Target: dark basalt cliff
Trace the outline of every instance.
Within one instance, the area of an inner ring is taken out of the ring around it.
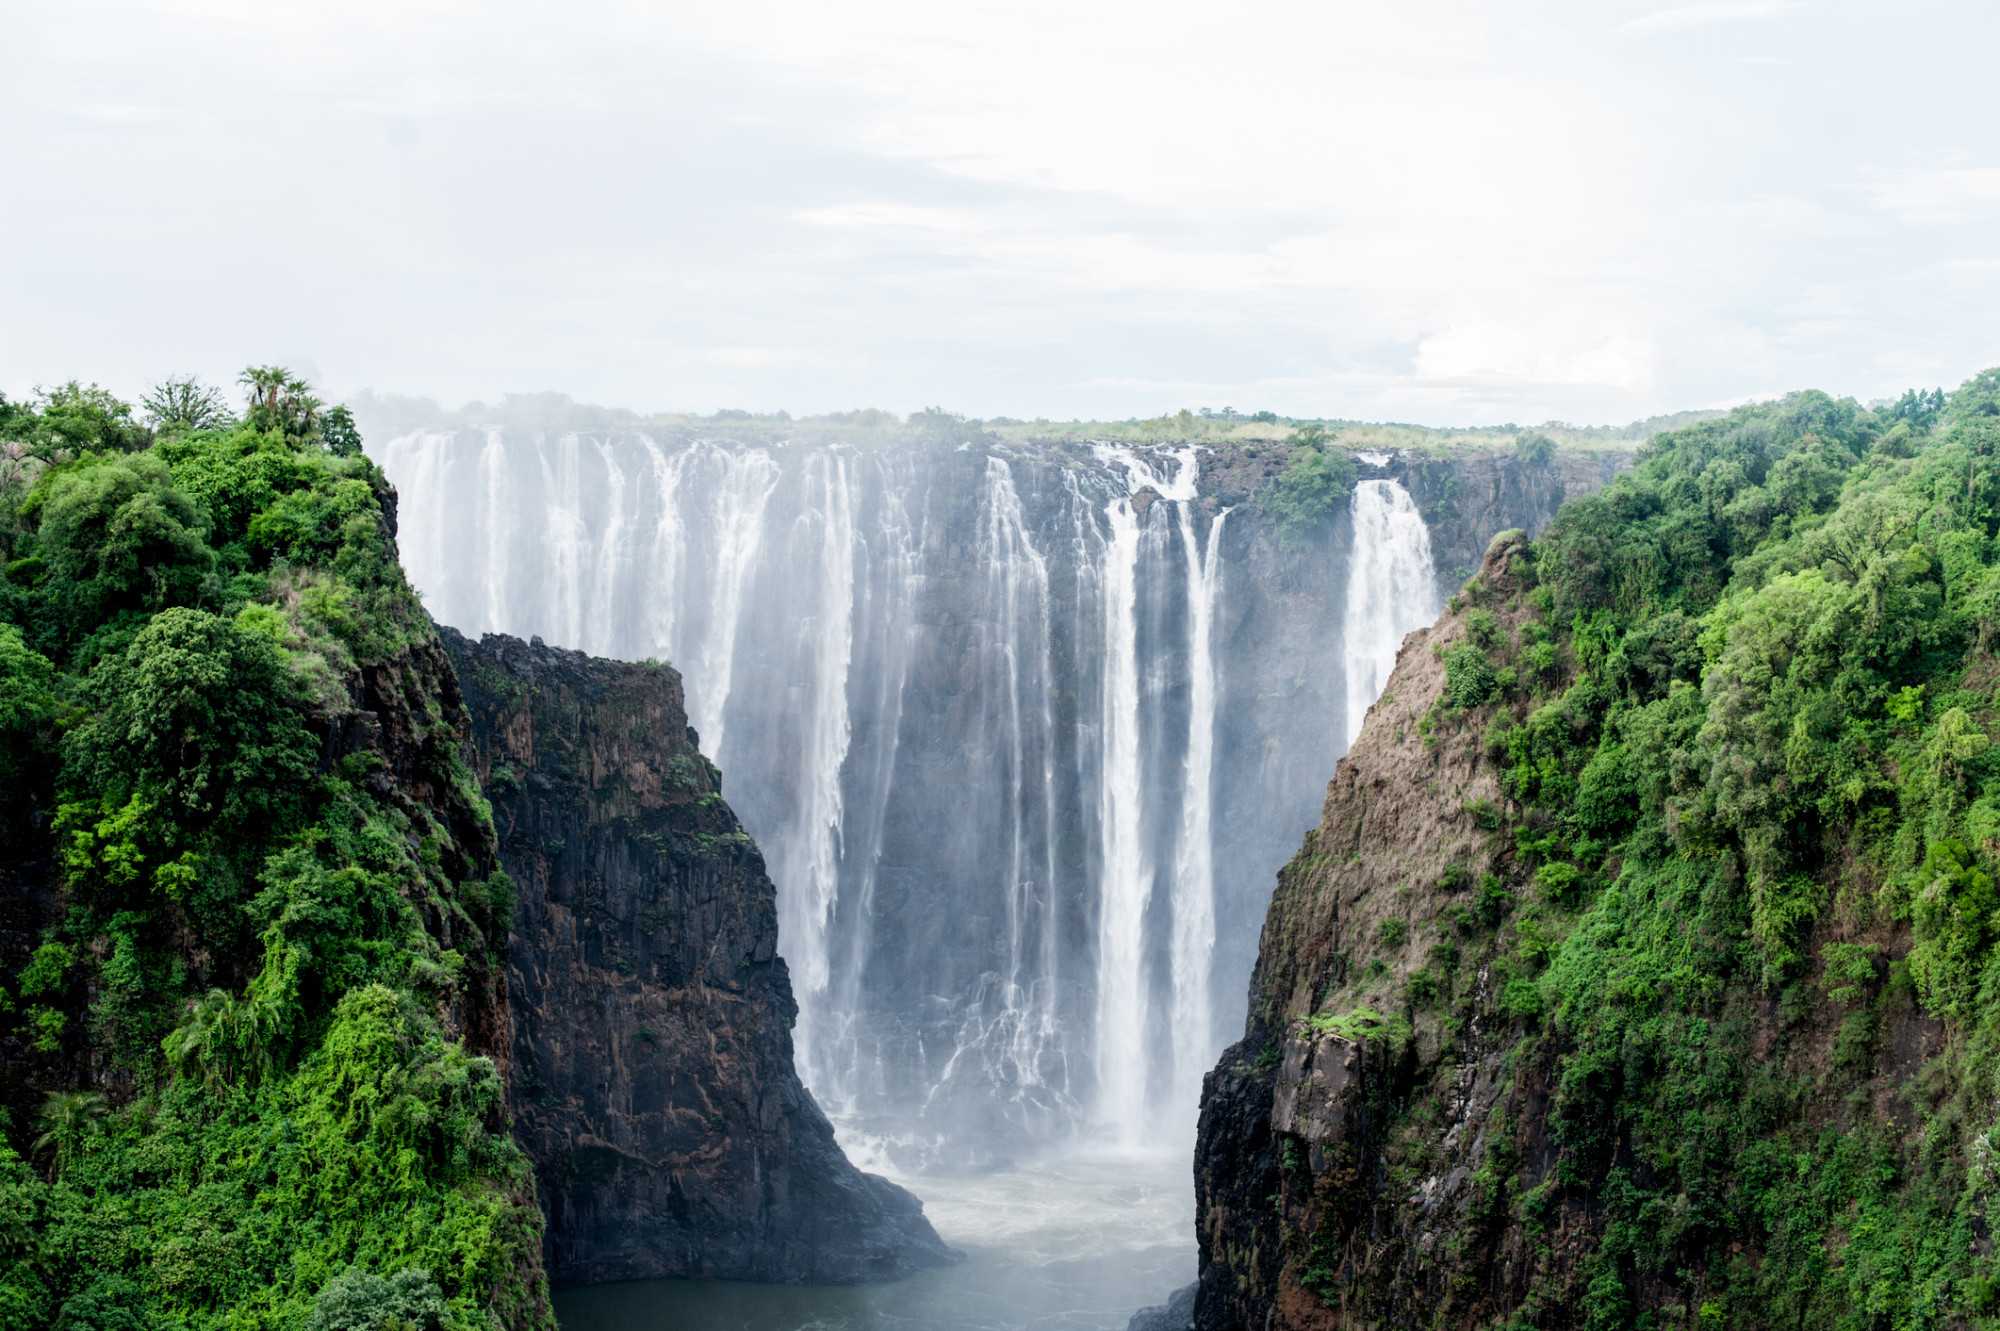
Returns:
[[[520,895],[507,972],[514,1021],[510,1095],[517,1138],[534,1161],[547,1222],[548,1265],[554,1281],[572,1284],[652,1277],[701,1276],[787,1282],[852,1282],[897,1276],[952,1259],[909,1192],[852,1166],[794,1069],[791,1031],[797,1011],[784,961],[777,956],[775,894],[760,854],[720,795],[718,771],[699,755],[677,673],[664,666],[613,662],[492,634],[477,642],[443,629],[473,718],[474,763],[492,802],[504,860]]]

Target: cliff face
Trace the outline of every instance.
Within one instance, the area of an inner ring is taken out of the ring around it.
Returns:
[[[1412,980],[1444,954],[1456,959],[1466,912],[1479,910],[1474,881],[1490,864],[1492,840],[1482,814],[1503,801],[1497,772],[1473,739],[1436,737],[1433,710],[1447,686],[1443,656],[1468,638],[1464,616],[1453,613],[1406,639],[1387,689],[1328,788],[1321,820],[1279,880],[1261,940],[1245,1038],[1226,1053],[1205,1084],[1195,1163],[1202,1270],[1193,1323],[1204,1331],[1392,1325],[1482,1325],[1484,1297],[1519,1279],[1531,1239],[1497,1224],[1490,1161],[1496,1148],[1515,1149],[1500,1133],[1502,1101],[1531,1116],[1548,1095],[1528,1070],[1515,1077],[1506,1057],[1519,1031],[1474,1020],[1451,1031],[1407,1007]],[[1495,541],[1479,578],[1485,587],[1505,590],[1526,544],[1510,534]],[[1488,969],[1481,963],[1460,983],[1490,999]],[[1424,1121],[1412,1130],[1407,1109],[1422,1104]],[[1456,1303],[1461,1321],[1439,1319]]]
[[[1499,791],[1473,748],[1428,745],[1421,722],[1443,688],[1444,670],[1435,654],[1464,636],[1455,617],[1407,638],[1386,691],[1328,788],[1320,822],[1280,878],[1262,935],[1245,1038],[1226,1053],[1205,1083],[1195,1162],[1202,1275],[1194,1324],[1209,1331],[1250,1327],[1330,1327],[1350,1324],[1316,1290],[1342,1262],[1391,1249],[1399,1261],[1421,1262],[1421,1250],[1367,1231],[1378,1200],[1390,1224],[1399,1227],[1459,1198],[1471,1171],[1453,1167],[1442,1189],[1426,1197],[1381,1199],[1377,1160],[1384,1094],[1422,1056],[1423,1036],[1397,1048],[1362,1031],[1313,1024],[1313,1014],[1364,1006],[1345,1003],[1349,989],[1388,992],[1407,979],[1408,963],[1363,981],[1352,961],[1389,919],[1430,916],[1422,897],[1473,851],[1482,835],[1463,807]],[[1491,1079],[1477,1059],[1451,1071],[1448,1104],[1460,1158],[1477,1162],[1482,1115],[1468,1106]],[[1404,958],[1420,957],[1449,927],[1434,918],[1411,927]],[[1428,1312],[1408,1307],[1408,1325],[1432,1325]],[[1332,1229],[1341,1237],[1333,1252],[1318,1238]]]
[[[791,1031],[797,1012],[785,963],[776,953],[776,895],[759,853],[720,796],[718,772],[699,755],[676,672],[663,666],[617,663],[491,634],[477,642],[443,629],[473,716],[475,765],[493,804],[503,860],[520,894],[506,975],[514,1016],[510,1096],[517,1138],[533,1159],[546,1215],[550,1275],[563,1284],[678,1275],[823,1283],[888,1278],[951,1259],[912,1195],[850,1165],[794,1069]]]
[[[1535,774],[1588,820],[1565,825],[1519,795],[1526,755],[1589,733],[1592,707],[1615,695],[1549,648],[1547,588],[1534,586],[1526,540],[1510,532],[1493,541],[1478,575],[1437,625],[1408,637],[1386,691],[1329,786],[1320,822],[1280,877],[1261,938],[1245,1033],[1206,1080],[1195,1160],[1201,1274],[1192,1312],[1141,1325],[1167,1331],[1331,1331],[1335,1328],[1545,1328],[1983,1325],[1936,1308],[1990,1309],[1988,1263],[1990,1072],[1955,1048],[1949,1010],[1925,992],[1927,916],[1909,926],[1885,909],[1888,873],[1836,830],[1808,841],[1825,863],[1784,880],[1795,899],[1824,903],[1818,922],[1776,924],[1741,861],[1640,831],[1622,843],[1554,849],[1569,827],[1618,828],[1660,808],[1658,787],[1618,779],[1622,744],[1673,771],[1685,790],[1727,768],[1693,760],[1698,744],[1742,743],[1747,724],[1694,726],[1684,718],[1702,699],[1731,700],[1728,656],[1701,691],[1681,679],[1700,660],[1686,619],[1641,622],[1610,655],[1574,638],[1565,646],[1628,688],[1654,688],[1665,698],[1590,761],[1548,762]],[[1949,878],[1964,843],[1943,839],[1920,880],[1936,901],[1991,881]],[[1935,676],[1991,689],[1993,662],[1977,652]],[[1687,798],[1672,813],[1712,839],[1718,816]],[[1517,669],[1549,692],[1507,703]]]
[[[1446,457],[1414,455],[1394,459],[1387,470],[1403,482],[1427,520],[1442,597],[1456,590],[1478,567],[1489,540],[1495,532],[1518,528],[1534,534],[1547,525],[1566,499],[1597,492],[1633,463],[1634,452],[1564,450],[1540,460],[1530,460],[1505,452]]]

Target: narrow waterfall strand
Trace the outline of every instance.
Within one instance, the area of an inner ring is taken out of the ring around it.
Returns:
[[[1385,687],[1404,636],[1434,620],[1438,610],[1428,530],[1410,495],[1397,480],[1377,479],[1358,482],[1351,499],[1353,541],[1346,595],[1344,630],[1346,678],[1346,718],[1340,751],[1345,752],[1359,735],[1365,715]]]
[[[1142,839],[1139,671],[1137,656],[1137,582],[1141,527],[1130,496],[1117,496],[1105,508],[1111,536],[1103,556],[1102,759],[1099,796],[1102,857],[1099,907],[1096,1040],[1099,1114],[1121,1144],[1136,1144],[1142,1131],[1147,1099],[1147,999],[1143,959],[1145,917],[1152,892],[1152,868]]]
[[[1219,597],[1222,535],[1230,509],[1221,510],[1210,522],[1205,554],[1196,542],[1190,504],[1180,504],[1177,515],[1185,558],[1188,608],[1190,698],[1182,790],[1182,814],[1172,886],[1172,956],[1175,1110],[1192,1109],[1198,1098],[1201,1080],[1217,1053],[1212,1033],[1212,964],[1216,934],[1212,828],[1212,795],[1217,686],[1213,636]]]
[[[761,553],[767,508],[781,476],[780,468],[762,449],[741,453],[709,447],[706,453],[722,474],[713,491],[709,530],[717,549],[705,646],[700,665],[698,687],[689,688],[689,711],[710,759],[721,762],[729,697],[733,687],[734,663],[747,593]]]
[[[800,1014],[795,1031],[798,1062],[810,1085],[819,1076],[822,1060],[819,1017],[831,978],[829,932],[838,896],[843,814],[842,773],[852,733],[847,694],[855,603],[855,531],[850,459],[846,454],[831,451],[815,456],[807,468],[809,485],[817,472],[818,579],[813,616],[805,628],[812,638],[813,684],[798,786],[805,794],[779,879],[780,947],[792,969],[798,992]]]

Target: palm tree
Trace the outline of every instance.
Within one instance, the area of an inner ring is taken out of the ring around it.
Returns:
[[[244,369],[237,382],[247,390],[247,405],[253,415],[260,412],[273,417],[277,415],[279,402],[295,381],[290,372],[279,366],[254,366]]]
[[[193,1004],[186,1020],[165,1037],[161,1045],[169,1063],[181,1076],[199,1068],[205,1082],[211,1083],[231,1077],[237,1020],[236,1002],[228,992],[215,987]]]
[[[277,430],[297,438],[307,438],[317,431],[322,403],[311,393],[308,381],[279,366],[253,366],[245,369],[237,382],[246,389],[248,422],[260,430]]]
[[[46,1098],[38,1118],[43,1130],[31,1145],[34,1152],[53,1151],[51,1182],[63,1172],[87,1137],[95,1131],[107,1108],[105,1096],[97,1091],[55,1091]]]

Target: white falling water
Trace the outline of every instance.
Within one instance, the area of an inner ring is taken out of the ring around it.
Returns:
[[[1217,693],[1213,636],[1219,599],[1222,539],[1229,508],[1218,512],[1210,522],[1205,554],[1197,544],[1189,504],[1181,504],[1177,514],[1185,556],[1188,606],[1190,694],[1187,743],[1183,765],[1182,818],[1172,883],[1172,970],[1176,1108],[1196,1104],[1202,1078],[1217,1055],[1213,1034],[1212,967],[1215,938],[1215,891],[1212,824],[1213,764]]]
[[[548,546],[561,614],[556,628],[563,642],[586,648],[582,590],[584,567],[591,554],[591,534],[582,511],[581,462],[581,441],[573,434],[562,437],[558,446],[558,460],[552,470],[546,453],[542,454],[544,483],[553,500],[548,510]]]
[[[1099,906],[1096,1037],[1099,1115],[1121,1142],[1136,1143],[1145,1123],[1148,1000],[1144,970],[1144,923],[1152,892],[1153,867],[1142,837],[1139,664],[1137,658],[1137,576],[1141,531],[1131,497],[1118,495],[1105,507],[1110,533],[1103,559],[1102,762],[1099,797],[1101,860]]]
[[[780,948],[791,967],[801,1010],[795,1031],[799,1062],[812,1081],[811,1062],[819,1050],[815,1026],[831,981],[829,930],[838,894],[843,812],[842,772],[852,735],[847,693],[856,594],[854,500],[850,460],[845,453],[827,451],[808,459],[805,481],[816,502],[799,516],[799,524],[813,528],[806,544],[816,544],[817,579],[811,617],[800,627],[811,655],[810,714],[805,723],[798,782],[805,796],[799,803],[798,824],[774,854],[775,881],[784,885],[780,893]]]
[[[1341,747],[1345,752],[1359,736],[1366,713],[1386,685],[1402,641],[1408,633],[1433,621],[1439,609],[1427,526],[1407,491],[1398,481],[1378,479],[1358,482],[1351,498],[1353,541],[1346,595],[1343,638],[1346,661],[1346,726]]]
[[[854,1021],[872,938],[870,928],[882,866],[887,822],[902,741],[902,725],[913,647],[918,638],[912,589],[918,585],[920,535],[899,492],[883,490],[875,531],[862,542],[874,573],[859,589],[855,653],[881,664],[862,678],[862,687],[872,691],[867,710],[875,719],[865,765],[855,773],[863,783],[859,799],[847,801],[848,821],[842,837],[843,859],[855,868],[853,915],[860,923],[846,936],[844,954],[833,976],[832,1028],[824,1036],[815,1093],[836,1112],[850,1109],[860,1100],[877,1070],[862,1049],[863,1034]]]
[[[480,458],[480,466],[485,482],[483,500],[489,520],[486,524],[484,613],[486,626],[496,626],[505,621],[505,593],[510,571],[509,541],[510,523],[499,516],[509,513],[509,471],[502,463],[502,432],[495,429],[487,431]]]
[[[1011,1063],[1006,1079],[1026,1096],[1040,1089],[1042,1054],[1056,1035],[1052,998],[1055,975],[1052,802],[1048,744],[1051,733],[1048,622],[1049,579],[1047,563],[1030,538],[1009,463],[1000,457],[988,457],[982,515],[988,586],[997,632],[994,650],[1002,662],[1005,694],[1009,840],[1007,890],[1008,964],[1001,996],[1003,1029]],[[1041,702],[1024,721],[1024,694],[1030,690]],[[1030,864],[1031,838],[1038,830],[1045,850]],[[1026,741],[1032,736],[1039,751],[1031,755]],[[1028,938],[1029,924],[1037,924],[1037,937]]]
[[[627,524],[625,506],[626,481],[624,470],[614,457],[610,440],[598,440],[595,447],[605,472],[606,516],[596,543],[596,561],[589,605],[578,640],[586,644],[585,649],[600,654],[609,654],[621,622],[615,611],[615,595],[619,576],[629,563],[625,548]]]
[[[1406,492],[1385,480],[1356,487],[1344,619],[1310,615],[1339,589],[1279,590],[1224,565],[1225,534],[1251,550],[1263,536],[1242,514],[1203,513],[1196,451],[985,449],[974,455],[840,445],[485,431],[397,438],[377,454],[403,495],[403,551],[411,577],[440,621],[617,655],[668,659],[683,670],[690,717],[777,883],[782,941],[802,1011],[795,1045],[812,1090],[843,1113],[912,1117],[955,1145],[1002,1129],[1030,1142],[1090,1119],[1131,1145],[1177,1133],[1239,994],[1263,891],[1325,776],[1326,731],[1308,723],[1345,707],[1344,743],[1382,686],[1401,638],[1436,609],[1425,529]],[[1306,695],[1275,700],[1258,680],[1304,671]]]
[[[714,488],[709,531],[716,548],[707,631],[698,673],[688,686],[689,715],[710,756],[720,759],[746,594],[761,551],[767,507],[782,475],[779,467],[763,449],[740,452],[699,446],[722,474]]]
[[[689,448],[668,454],[651,437],[640,437],[647,454],[656,507],[655,521],[648,564],[650,580],[664,593],[649,597],[646,603],[648,654],[655,659],[672,659],[677,653],[681,572],[686,559],[686,534],[680,511],[681,484],[689,460],[696,452]]]

